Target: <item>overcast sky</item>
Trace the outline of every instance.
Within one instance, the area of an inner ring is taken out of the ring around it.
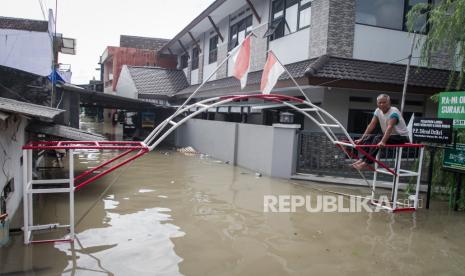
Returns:
[[[77,42],[77,55],[73,56],[61,54],[59,62],[66,64],[71,64],[73,73],[72,82],[76,84],[85,84],[94,77],[99,79],[99,72],[94,69],[98,67],[99,58],[107,46],[119,46],[119,38],[120,34],[139,36],[166,38],[172,38],[215,0],[58,0],[57,32],[62,33],[64,37],[75,38]],[[55,9],[55,0],[0,0],[0,16],[35,19],[44,20],[40,4],[41,1],[47,8]]]

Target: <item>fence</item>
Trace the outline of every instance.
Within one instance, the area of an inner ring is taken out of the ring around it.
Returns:
[[[323,176],[334,176],[352,178],[361,178],[356,170],[351,167],[351,163],[355,161],[347,157],[346,154],[333,144],[323,133],[317,132],[300,131],[299,138],[296,172],[303,174],[311,174]],[[412,167],[417,166],[416,162],[418,155],[417,150],[403,150],[402,159],[403,166]],[[395,150],[391,149],[381,151],[381,161],[390,167],[394,167]],[[425,161],[422,171],[422,175],[421,182],[426,183],[428,167]],[[362,171],[367,179],[373,178],[373,171]],[[381,180],[389,181],[393,178],[384,175],[377,177]]]

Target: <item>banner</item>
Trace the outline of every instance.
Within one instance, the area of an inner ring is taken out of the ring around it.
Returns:
[[[453,124],[455,128],[465,128],[465,92],[442,92],[439,97],[438,118],[449,118],[454,120]]]

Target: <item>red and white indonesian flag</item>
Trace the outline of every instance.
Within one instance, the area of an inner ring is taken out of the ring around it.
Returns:
[[[285,68],[280,64],[274,54],[270,51],[264,68],[263,73],[261,80],[261,86],[260,88],[263,94],[270,94],[271,91],[276,84],[281,74],[285,72]]]
[[[231,51],[233,52],[232,59],[234,63],[233,76],[238,79],[241,83],[241,90],[245,87],[247,83],[247,77],[249,72],[250,66],[250,50],[251,36],[248,36],[243,42]]]

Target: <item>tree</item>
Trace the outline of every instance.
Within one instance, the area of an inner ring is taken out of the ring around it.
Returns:
[[[450,58],[450,65],[451,75],[448,87],[459,91],[463,86],[465,74],[465,0],[440,0],[430,4],[422,3],[415,5],[407,15],[407,27],[412,33],[418,21],[426,17],[426,23],[425,27],[427,31],[425,40],[420,42],[421,52],[420,62],[424,65],[431,66],[433,57],[445,51]]]

